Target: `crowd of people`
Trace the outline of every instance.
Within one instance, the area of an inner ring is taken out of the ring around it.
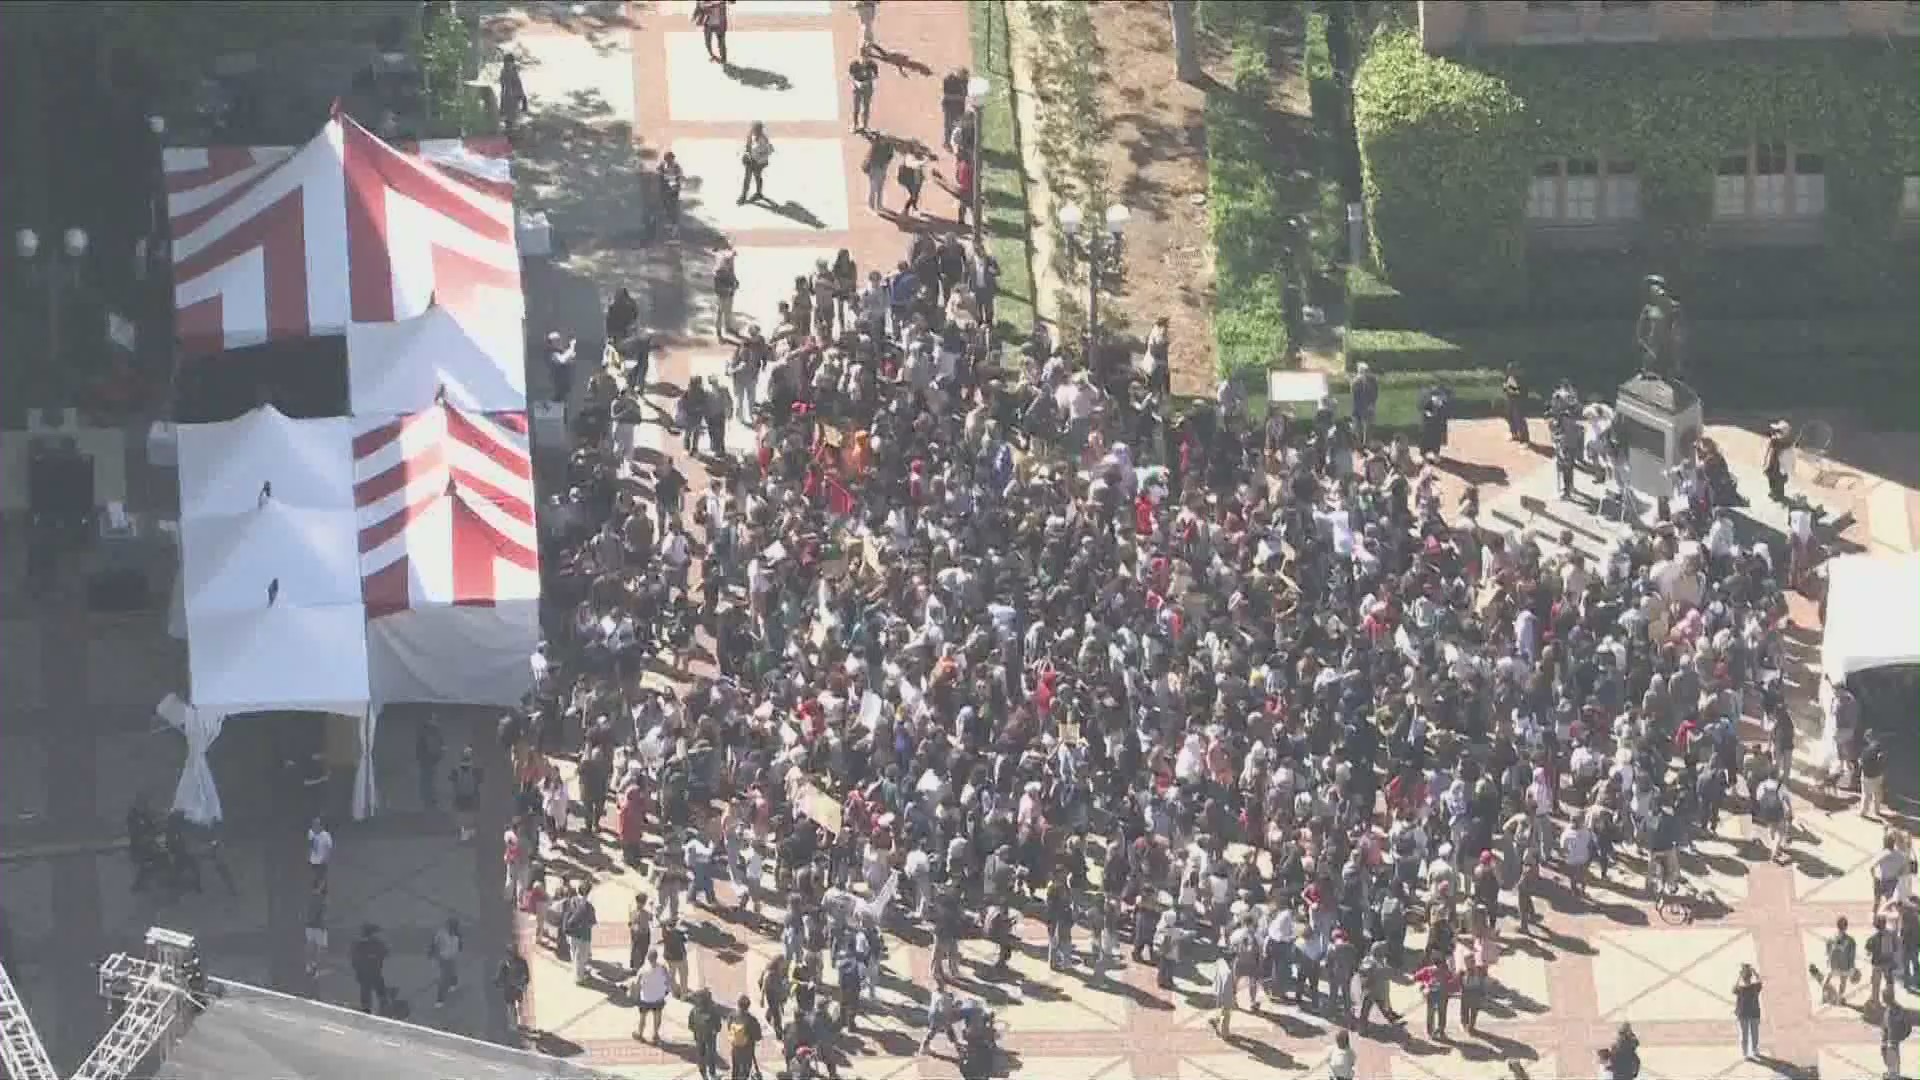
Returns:
[[[1568,540],[1490,528],[1474,498],[1442,505],[1447,396],[1426,394],[1417,445],[1371,428],[1373,393],[1345,415],[1329,399],[1310,416],[1252,416],[1237,384],[1176,410],[1168,396],[1169,331],[1156,324],[1143,353],[1061,347],[1040,324],[1017,349],[994,341],[994,260],[956,236],[916,231],[893,268],[860,267],[846,250],[794,283],[792,298],[735,334],[733,257],[719,260],[720,335],[735,347],[726,378],[665,389],[648,381],[654,347],[624,291],[608,309],[606,363],[586,380],[566,489],[549,516],[547,592],[568,615],[542,645],[530,707],[502,724],[521,799],[507,839],[507,889],[584,982],[592,982],[593,882],[550,880],[544,853],[606,833],[653,884],[630,912],[622,991],[640,1013],[634,1037],[658,1040],[666,1001],[684,995],[703,1076],[756,1076],[766,1028],[790,1076],[835,1075],[873,1000],[893,927],[916,925],[934,942],[923,1051],[944,1040],[970,1076],[995,1067],[997,1020],[967,983],[1009,978],[1023,918],[1044,923],[1048,966],[1101,978],[1129,963],[1151,965],[1163,989],[1198,970],[1215,994],[1214,1029],[1227,1038],[1237,1009],[1284,1003],[1337,1024],[1330,1075],[1353,1077],[1353,1038],[1404,1022],[1390,999],[1400,977],[1417,985],[1428,1038],[1448,1041],[1450,1017],[1470,1036],[1501,988],[1502,927],[1537,936],[1543,890],[1586,903],[1593,877],[1629,876],[1652,905],[1686,893],[1682,859],[1730,813],[1749,814],[1787,860],[1802,796],[1789,788],[1797,737],[1783,682],[1782,625],[1803,552],[1739,545],[1721,508],[1736,498],[1704,457],[1662,522],[1588,561]],[[689,988],[686,903],[726,908],[778,938],[782,953],[751,995],[729,1005]],[[1889,983],[1917,974],[1913,865],[1905,836],[1888,831],[1881,918],[1888,987],[1873,987],[1892,1069],[1905,1034]],[[666,417],[709,479],[698,491],[672,455],[635,449],[630,430]],[[1837,780],[1876,791],[1886,753],[1868,738],[1849,742]],[[1620,1080],[1639,1075],[1637,1038],[1624,1028],[1595,1066]],[[1757,1055],[1758,975],[1737,985],[1743,1051]],[[758,198],[770,149],[748,141],[741,199]],[[517,1008],[528,982],[525,957],[511,956],[498,981]],[[1571,414],[1555,426],[1567,468],[1583,468]],[[950,148],[969,146],[971,112],[952,110]],[[751,422],[754,444],[728,446],[728,422]],[[989,942],[991,959],[962,962],[961,941]],[[572,787],[553,761],[578,756]],[[891,161],[866,163],[877,191]]]
[[[686,984],[680,894],[711,904],[724,877],[741,909],[777,902],[783,959],[763,988],[763,1009],[796,1076],[830,1066],[874,987],[888,919],[924,924],[933,935],[935,981],[927,1042],[962,1025],[989,1038],[992,1017],[955,994],[961,939],[987,938],[1004,973],[1023,913],[1042,920],[1055,969],[1151,963],[1167,988],[1186,966],[1209,964],[1223,1036],[1240,1002],[1285,1001],[1359,1031],[1401,1020],[1388,999],[1395,975],[1412,974],[1437,1040],[1454,1010],[1467,1033],[1499,986],[1500,926],[1537,933],[1537,897],[1553,876],[1583,900],[1592,877],[1635,871],[1651,903],[1681,889],[1681,856],[1735,811],[1751,815],[1786,859],[1799,798],[1788,788],[1797,736],[1781,679],[1784,552],[1734,544],[1711,484],[1691,484],[1662,527],[1621,541],[1593,566],[1574,549],[1446,513],[1435,472],[1440,447],[1363,440],[1329,402],[1312,419],[1254,421],[1234,385],[1177,415],[1165,403],[1166,332],[1143,358],[1073,355],[1038,327],[1021,350],[989,347],[991,260],[920,233],[892,274],[861,277],[847,255],[799,282],[770,334],[749,328],[730,367],[735,387],[689,386],[677,414],[691,454],[700,415],[685,400],[723,401],[705,459],[710,486],[689,496],[678,464],[623,451],[622,425],[649,420],[643,351],[624,298],[609,312],[614,352],[586,388],[551,590],[574,615],[543,651],[537,700],[511,737],[527,788],[517,856],[530,868],[544,827],[565,834],[572,795],[542,757],[584,730],[578,794],[590,830],[609,823],[629,861],[655,875],[655,899],[634,915],[633,996],[645,1017]],[[1888,834],[1888,958],[1911,976],[1916,936],[1907,841]],[[571,883],[549,920],[583,964],[586,883]],[[680,673],[707,641],[717,673],[679,697],[649,670]],[[1886,755],[1869,736],[1846,755],[1847,782],[1872,788]],[[757,445],[729,450],[719,434],[732,410],[751,410]],[[696,1037],[718,1040],[725,1009],[697,1000]],[[1614,1077],[1636,1075],[1627,1033],[1604,1053]],[[519,897],[545,891],[516,870]]]

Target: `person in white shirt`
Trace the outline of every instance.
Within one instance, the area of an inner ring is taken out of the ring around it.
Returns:
[[[312,874],[312,887],[323,888],[326,884],[330,860],[334,842],[330,832],[326,827],[322,818],[317,817],[312,820],[307,836],[308,840],[307,860]]]
[[[1576,898],[1585,899],[1587,895],[1587,870],[1594,851],[1594,839],[1583,818],[1576,817],[1563,834],[1562,848],[1568,870],[1570,890]]]
[[[672,990],[672,975],[662,961],[660,949],[656,948],[649,954],[647,964],[634,979],[630,993],[638,1008],[638,1021],[633,1037],[636,1041],[644,1041],[648,1018],[653,1020],[652,1040],[658,1045],[660,1038],[660,1028],[665,1007]]]
[[[1537,657],[1537,617],[1531,609],[1522,609],[1515,619],[1514,628],[1517,652],[1530,663]]]
[[[1356,1080],[1356,1055],[1351,1045],[1351,1035],[1343,1030],[1335,1033],[1333,1046],[1326,1059],[1325,1065],[1329,1080]]]

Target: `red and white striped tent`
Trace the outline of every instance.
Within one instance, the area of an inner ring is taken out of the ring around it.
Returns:
[[[191,715],[202,718],[198,766],[225,713],[276,707],[356,712],[350,681],[276,698],[281,683],[301,683],[299,668],[354,673],[365,687],[355,815],[375,809],[371,747],[381,706],[404,702],[516,705],[531,683],[530,657],[538,639],[540,586],[524,375],[524,328],[510,176],[504,141],[430,142],[395,148],[338,113],[302,148],[170,150],[166,161],[179,334],[188,360],[271,340],[345,337],[351,416],[293,420],[266,407],[231,422],[181,426],[182,543],[196,589],[179,600],[193,664]],[[304,627],[325,615],[324,626],[299,638],[299,660],[234,645],[264,619]],[[335,571],[320,586],[306,580],[322,566]],[[340,548],[322,558],[310,545],[324,542]]]
[[[347,336],[355,406],[392,403],[391,369],[415,367],[423,354],[461,385],[496,385],[504,388],[476,406],[487,409],[524,408],[522,309],[507,147],[503,140],[436,140],[396,148],[381,141],[349,117],[337,114],[303,147],[169,149],[165,154],[178,338],[184,359],[277,340]],[[449,314],[486,318],[489,335],[451,341],[448,334],[354,334],[355,325],[405,323]],[[508,321],[516,327],[511,336],[491,332]],[[408,401],[406,408],[423,408],[430,399]]]
[[[525,412],[477,413],[442,402],[420,412],[391,419],[362,419],[354,444],[354,493],[358,516],[362,595],[367,608],[369,676],[378,701],[517,703],[530,683],[529,659],[538,639],[540,583],[531,460]]]

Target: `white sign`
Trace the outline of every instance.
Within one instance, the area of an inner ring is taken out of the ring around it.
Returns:
[[[1329,382],[1325,373],[1316,371],[1271,371],[1268,380],[1268,399],[1270,403],[1305,403],[1316,404],[1329,394]]]

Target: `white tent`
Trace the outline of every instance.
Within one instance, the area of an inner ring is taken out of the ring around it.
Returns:
[[[378,702],[409,702],[517,706],[531,686],[530,659],[540,639],[538,599],[499,602],[484,610],[449,606],[425,607],[384,615],[367,623],[369,680]]]
[[[369,699],[364,608],[358,603],[309,608],[265,604],[253,610],[190,617],[189,660],[191,695],[196,708],[227,713],[278,711],[308,711],[365,716]]]
[[[517,305],[504,304],[459,313],[437,305],[419,317],[391,323],[353,323],[347,330],[349,377],[353,413],[360,416],[391,416],[421,411],[441,399],[459,408],[484,412],[526,409],[523,323]]]
[[[342,418],[292,420],[268,405],[234,419],[218,423],[181,425],[178,429],[178,459],[182,523],[201,517],[241,514],[259,507],[264,492],[282,504],[298,508],[353,510],[352,420]]]
[[[199,617],[254,611],[269,605],[299,608],[361,605],[361,586],[357,548],[357,520],[353,510],[297,508],[270,497],[252,509],[236,514],[187,518],[182,525],[183,593],[190,635]]]
[[[1858,672],[1881,667],[1920,664],[1920,561],[1920,554],[1888,555],[1861,554],[1838,557],[1826,565],[1827,592],[1821,660],[1824,678],[1837,683]]]

